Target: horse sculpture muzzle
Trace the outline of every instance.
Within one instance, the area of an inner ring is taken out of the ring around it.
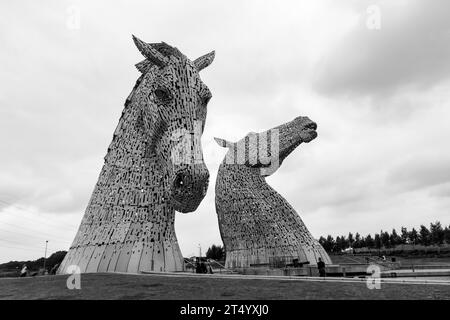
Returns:
[[[179,166],[175,169],[175,173],[172,188],[172,198],[174,201],[174,209],[180,212],[185,213],[195,211],[205,196],[207,191],[209,180],[209,172],[205,164],[201,162],[201,164],[184,165]]]

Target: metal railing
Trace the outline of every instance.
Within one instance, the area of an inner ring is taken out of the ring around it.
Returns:
[[[206,262],[210,264],[211,268],[216,267],[213,269],[217,270],[218,269],[220,274],[221,273],[224,272],[231,273],[234,271],[232,270],[227,268],[222,264],[216,260],[208,258],[207,257]],[[189,266],[189,269],[192,268],[194,273],[196,272],[197,264],[197,262],[192,262],[191,260],[184,258],[185,265]]]

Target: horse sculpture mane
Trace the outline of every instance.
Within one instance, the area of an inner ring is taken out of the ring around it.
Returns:
[[[209,173],[203,161],[200,140],[206,117],[206,109],[211,93],[199,76],[199,71],[210,65],[214,58],[214,51],[191,61],[177,49],[165,43],[146,43],[133,36],[133,40],[145,59],[136,65],[141,74],[128,98],[105,158],[105,162],[75,238],[57,273],[65,273],[75,265],[82,272],[104,272],[179,271],[184,270],[184,263],[174,230],[175,210],[186,213],[194,211],[205,196],[208,185]]]
[[[295,258],[301,263],[316,263],[320,257],[326,263],[332,262],[321,245],[313,237],[297,213],[285,199],[267,184],[264,177],[269,175],[276,171],[287,156],[302,142],[309,142],[317,136],[316,130],[317,125],[306,117],[299,117],[294,120],[262,133],[251,133],[236,143],[229,142],[222,139],[216,139],[220,146],[230,148],[220,166],[216,182],[216,208],[221,236],[225,247],[226,255],[226,268],[242,268],[260,264],[269,265],[278,267],[282,264],[292,263]]]

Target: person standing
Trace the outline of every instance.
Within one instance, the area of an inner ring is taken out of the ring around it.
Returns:
[[[20,277],[25,277],[27,276],[27,272],[28,272],[26,264],[24,264],[22,269],[20,273]]]
[[[321,260],[323,259],[319,257],[317,264],[319,272],[319,274],[321,277],[325,277],[326,275],[325,267],[325,263]]]
[[[59,266],[59,263],[58,263],[54,265],[50,272],[51,275],[55,275]]]

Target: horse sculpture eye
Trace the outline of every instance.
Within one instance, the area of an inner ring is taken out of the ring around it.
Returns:
[[[167,102],[167,101],[171,100],[171,96],[169,92],[165,89],[163,89],[159,88],[154,91],[154,96],[159,100],[163,102]]]

